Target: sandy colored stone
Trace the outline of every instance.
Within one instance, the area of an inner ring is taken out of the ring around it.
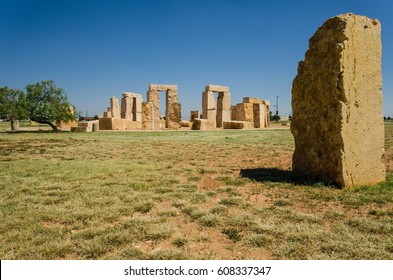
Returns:
[[[253,128],[253,124],[251,122],[243,121],[226,121],[224,122],[223,123],[223,128],[226,129],[249,129]]]
[[[191,121],[184,120],[180,121],[180,126],[183,127],[187,127],[191,128],[193,123],[192,121]]]
[[[246,121],[254,123],[253,122],[253,118],[254,113],[253,108],[253,104],[251,103],[239,103],[238,105],[237,103],[236,116],[236,120],[239,121]]]
[[[217,112],[216,121],[216,125],[217,127],[221,127],[223,126],[223,122],[227,121],[231,121],[231,113],[230,109],[226,110],[218,110]]]
[[[194,119],[199,118],[200,118],[200,111],[191,111],[190,116],[190,121],[192,122]]]
[[[114,118],[121,118],[121,113],[119,105],[119,100],[114,95],[110,100],[111,116]]]
[[[215,121],[204,119],[194,119],[191,130],[209,130],[214,129],[216,128]]]
[[[147,101],[152,103],[152,114],[151,125],[149,125],[150,129],[157,130],[167,128],[172,129],[176,129],[180,128],[181,112],[181,106],[178,100],[178,91],[176,85],[164,85],[150,84],[147,93]],[[164,125],[160,114],[160,94],[163,90],[166,94],[166,98],[165,102],[166,106],[165,116],[165,120]]]
[[[251,97],[250,97],[244,97],[243,99],[243,103],[257,103],[259,104],[264,102],[259,98]]]
[[[178,92],[177,85],[169,84],[150,84],[149,86],[149,90],[152,91],[175,91]]]
[[[181,104],[177,102],[173,102],[175,103],[171,103],[171,105],[167,107],[166,122],[166,128],[174,130],[178,129],[182,126],[180,126],[181,118]]]
[[[153,108],[154,106],[152,102],[143,102],[142,105],[142,129],[147,130],[153,130]]]
[[[208,85],[205,87],[205,91],[218,92],[227,92],[229,91],[229,87],[225,86],[215,85]]]
[[[236,121],[236,117],[237,117],[236,113],[238,112],[236,112],[237,106],[235,105],[230,107],[231,113],[231,119],[232,121]]]
[[[218,107],[216,107],[216,102],[214,94],[212,91],[202,92],[202,110],[214,110]]]
[[[216,124],[217,112],[214,108],[213,110],[203,110],[202,115],[202,119],[205,119],[210,121],[210,123],[214,124],[214,128],[216,128]]]
[[[385,169],[381,160],[384,154],[384,132],[382,112],[382,92],[380,23],[376,20],[351,14],[346,14],[331,18],[320,27],[309,41],[309,48],[306,53],[304,61],[299,62],[298,73],[293,82],[292,95],[292,103],[293,115],[291,125],[291,130],[295,139],[295,150],[293,156],[293,171],[298,175],[336,184],[345,187],[378,183],[385,180]]]

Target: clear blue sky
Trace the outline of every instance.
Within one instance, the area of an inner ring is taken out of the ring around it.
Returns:
[[[393,0],[323,0],[319,1],[293,0],[266,1],[262,0],[170,0],[88,1],[0,0],[0,85],[23,89],[26,84],[46,80],[53,80],[66,91],[71,102],[85,115],[101,114],[107,108],[111,96],[121,97],[123,91],[141,93],[146,101],[146,92],[150,83],[178,84],[183,119],[188,117],[191,110],[201,110],[201,94],[207,84],[228,85],[232,95],[232,104],[239,103],[245,95],[270,100],[274,106],[279,95],[279,111],[283,114],[290,114],[291,84],[296,74],[298,61],[303,59],[308,46],[308,40],[326,19],[339,14],[351,12],[379,19],[382,23],[384,115],[393,116]]]

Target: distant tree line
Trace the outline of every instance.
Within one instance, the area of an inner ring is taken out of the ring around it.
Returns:
[[[29,119],[37,123],[49,125],[53,130],[57,130],[55,121],[61,121],[68,122],[76,119],[75,113],[76,111],[74,106],[67,101],[67,96],[62,88],[57,87],[53,81],[43,81],[33,84],[28,84],[25,88],[25,92],[19,89],[13,89],[6,86],[1,88],[0,89],[0,116],[9,118],[11,123],[11,130],[19,130],[19,120]]]

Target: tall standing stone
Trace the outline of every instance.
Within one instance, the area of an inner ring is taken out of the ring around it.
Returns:
[[[304,61],[299,62],[298,73],[293,82],[292,95],[292,106],[293,114],[291,129],[295,139],[295,150],[293,156],[293,171],[301,176],[316,179],[346,187],[368,184],[374,184],[385,180],[385,169],[382,162],[384,151],[384,133],[382,109],[381,42],[380,33],[381,27],[379,21],[362,16],[350,14],[344,14],[329,19],[320,27],[309,41],[309,48],[306,53]]]

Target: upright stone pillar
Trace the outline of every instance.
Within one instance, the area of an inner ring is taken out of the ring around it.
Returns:
[[[153,115],[151,119],[152,123],[152,130],[157,130],[161,129],[160,124],[160,105],[159,90],[155,89],[150,86],[150,88],[148,92],[147,93],[147,102],[151,102],[153,107],[152,108]]]
[[[121,118],[120,108],[119,106],[119,102],[118,98],[117,98],[113,96],[110,100],[111,113],[111,117],[114,118]]]
[[[169,129],[180,129],[181,113],[181,106],[179,102],[178,101],[178,94],[177,87],[170,87],[166,92],[166,127]]]
[[[231,121],[231,112],[230,107],[231,109],[230,100],[230,94],[227,90],[222,92],[218,92],[217,105],[217,127],[223,127],[223,122]]]
[[[210,91],[206,91],[202,93],[202,118],[208,120],[212,123],[211,127],[216,127],[216,114],[217,116],[216,104],[214,94],[214,92]]]
[[[306,53],[304,61],[299,62],[298,73],[293,82],[292,95],[292,105],[293,115],[291,125],[291,130],[295,139],[295,150],[293,156],[293,171],[301,176],[324,181],[346,187],[378,183],[385,180],[385,169],[381,160],[384,153],[384,132],[382,112],[382,99],[381,52],[380,23],[376,20],[351,14],[346,14],[331,18],[320,27],[309,41],[309,48]]]
[[[121,104],[121,118],[133,121],[133,115],[134,99],[131,94],[127,93],[123,93],[122,95]]]

